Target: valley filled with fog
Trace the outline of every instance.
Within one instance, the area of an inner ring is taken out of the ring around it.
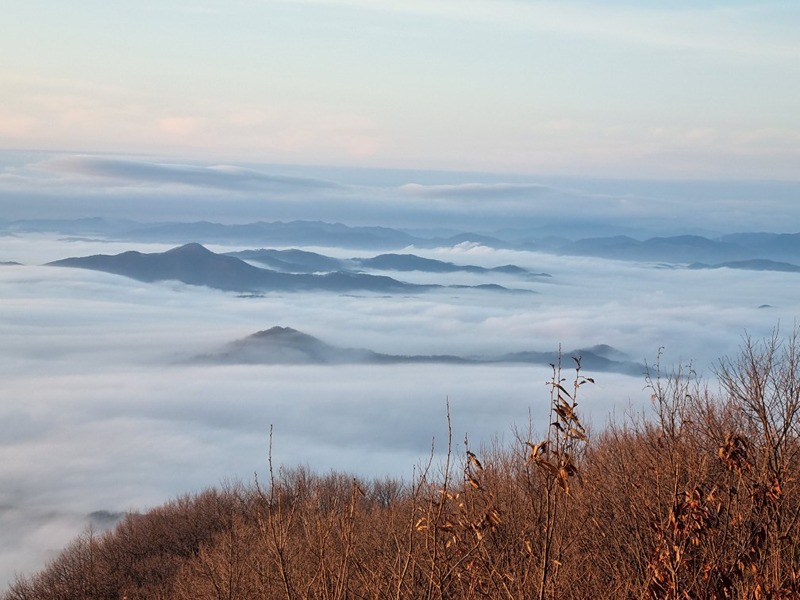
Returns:
[[[445,355],[473,359],[530,351],[565,353],[565,368],[571,367],[570,351],[608,345],[612,356],[641,367],[641,373],[585,371],[597,384],[585,389],[580,409],[594,431],[610,419],[648,410],[643,366],[659,359],[667,367],[689,363],[713,385],[713,366],[720,356],[735,354],[743,335],[766,336],[778,325],[790,330],[799,311],[794,272],[686,268],[686,264],[611,259],[502,248],[466,241],[447,246],[394,248],[405,255],[488,269],[483,272],[371,271],[410,284],[440,286],[402,293],[306,291],[239,293],[173,281],[144,282],[119,275],[80,268],[43,266],[58,259],[134,251],[161,255],[176,245],[15,230],[0,237],[0,262],[0,280],[2,290],[0,408],[0,527],[6,533],[0,553],[0,580],[39,565],[90,524],[101,530],[118,512],[147,509],[173,497],[233,479],[252,481],[255,473],[265,476],[271,426],[274,462],[287,468],[305,464],[318,471],[342,470],[369,477],[407,477],[431,454],[445,453],[449,402],[456,452],[467,435],[471,444],[515,443],[514,430],[542,430],[547,421],[549,366],[522,362],[361,364],[240,364],[195,360],[225,351],[232,343],[273,327],[290,327],[337,348],[358,348],[393,356]],[[381,251],[308,245],[303,249],[339,259],[378,256]],[[253,245],[210,243],[204,247],[216,254],[252,249]],[[519,266],[519,273],[490,270],[505,265]]]

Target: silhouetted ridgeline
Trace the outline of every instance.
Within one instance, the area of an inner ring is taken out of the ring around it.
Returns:
[[[127,516],[109,533],[81,536],[42,572],[16,581],[3,598],[7,600],[114,598],[140,599],[363,598],[556,598],[563,599],[610,598],[800,598],[800,478],[800,342],[796,331],[788,339],[746,340],[738,356],[720,362],[721,392],[712,394],[688,372],[652,373],[646,379],[653,405],[647,416],[632,416],[590,436],[580,422],[580,408],[594,381],[577,369],[572,377],[555,367],[550,385],[550,425],[544,433],[517,432],[508,446],[452,449],[444,465],[422,465],[413,481],[360,480],[344,473],[314,474],[302,468],[272,471],[268,481],[247,486],[238,484],[178,499],[145,514]]]
[[[461,232],[446,236],[425,237],[386,227],[353,227],[342,224],[317,221],[257,222],[236,225],[205,222],[186,223],[182,222],[140,223],[128,220],[114,221],[98,219],[51,220],[0,221],[0,233],[51,232],[82,238],[91,237],[129,241],[184,244],[199,241],[209,244],[261,245],[268,243],[276,247],[316,246],[388,251],[410,247],[425,248],[450,247],[463,243],[478,244],[494,248],[539,251],[551,253],[601,257],[621,260],[650,261],[687,264],[700,262],[712,264],[734,261],[761,260],[796,263],[800,254],[800,233],[741,232],[713,238],[694,235],[659,236],[641,240],[623,235],[571,239],[553,236],[548,228],[533,237],[527,229],[497,231],[490,235],[472,232]]]
[[[339,271],[351,271],[366,268],[376,270],[403,271],[416,271],[436,273],[446,273],[465,272],[482,274],[491,273],[501,273],[517,275],[529,275],[528,270],[515,265],[504,265],[492,268],[486,268],[474,265],[461,265],[439,260],[425,258],[410,254],[383,254],[370,258],[362,258],[338,259],[313,252],[296,249],[277,250],[273,249],[260,249],[229,252],[228,255],[258,263],[275,270],[292,273],[313,273]],[[537,273],[538,277],[549,277],[544,273]]]
[[[496,356],[470,357],[451,355],[398,355],[382,353],[362,348],[348,348],[332,345],[310,335],[289,327],[276,326],[234,341],[218,352],[194,357],[194,361],[209,364],[405,364],[413,363],[474,364],[520,363],[546,365],[557,362],[558,352],[527,351],[511,352]],[[590,348],[576,349],[570,352],[564,352],[564,356],[579,356],[584,367],[595,372],[616,372],[640,377],[647,371],[644,365],[631,360],[626,354],[608,345],[600,344]]]
[[[143,253],[131,251],[116,255],[99,255],[63,259],[49,263],[50,266],[82,268],[112,273],[147,282],[171,280],[229,291],[248,292],[271,291],[313,291],[317,290],[338,291],[366,290],[384,292],[400,292],[421,291],[431,287],[404,283],[388,277],[340,272],[320,274],[291,274],[255,267],[238,258],[214,253],[197,243],[190,243],[162,253]]]
[[[115,255],[96,255],[81,257],[72,257],[50,262],[47,266],[78,268],[111,273],[146,282],[175,280],[188,284],[244,293],[320,291],[339,292],[364,291],[386,293],[418,293],[447,286],[412,284],[381,275],[373,275],[351,270],[338,270],[322,272],[311,266],[345,267],[346,263],[308,252],[293,251],[288,261],[275,258],[274,251],[263,250],[234,253],[245,258],[274,266],[277,259],[280,270],[254,266],[232,254],[217,254],[197,243],[190,243],[164,252],[148,253],[129,251]],[[486,289],[519,293],[536,293],[526,289],[508,289],[498,284],[470,286],[462,285],[448,287]],[[507,274],[511,265],[499,269]],[[513,273],[527,273],[522,268]],[[444,265],[451,264],[434,261]]]

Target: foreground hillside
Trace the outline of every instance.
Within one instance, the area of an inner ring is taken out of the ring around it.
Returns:
[[[508,447],[454,447],[445,465],[422,465],[413,481],[361,481],[343,473],[313,474],[302,468],[271,471],[269,481],[234,485],[175,500],[146,514],[126,516],[112,532],[81,536],[42,572],[17,581],[4,596],[5,600],[104,598],[151,599],[228,598],[800,598],[800,480],[800,341],[796,332],[787,340],[746,341],[738,356],[720,363],[721,392],[712,394],[687,371],[663,375],[656,370],[647,380],[653,399],[652,414],[613,424],[591,436],[580,423],[581,404],[591,400],[591,380],[578,368],[569,375],[555,366],[551,383],[550,428],[541,435],[519,430]]]

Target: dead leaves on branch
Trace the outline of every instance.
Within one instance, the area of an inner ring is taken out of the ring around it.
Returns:
[[[530,454],[528,460],[531,461],[544,472],[547,477],[555,481],[567,495],[571,492],[569,483],[570,479],[578,474],[578,469],[571,455],[555,452],[549,455],[540,455],[534,450],[538,447],[528,443],[533,449]]]
[[[477,471],[482,471],[483,469],[482,463],[479,461],[474,453],[468,450],[466,452],[469,461],[473,465],[479,470]]]
[[[796,560],[796,545],[792,542],[791,527],[784,534],[781,514],[785,493],[780,478],[780,470],[760,469],[754,464],[755,443],[745,435],[728,431],[717,448],[716,457],[730,475],[728,480],[719,480],[706,491],[700,483],[682,492],[675,491],[673,502],[665,522],[660,523],[654,514],[651,525],[656,543],[648,564],[649,580],[646,593],[651,600],[663,600],[681,597],[722,599],[747,597],[763,600],[793,599],[800,598],[800,580],[797,568],[788,570],[789,577],[775,576],[780,569],[776,564]],[[720,537],[726,540],[727,548],[716,547]]]
[[[551,415],[555,417],[550,424],[547,438],[537,444],[526,442],[530,450],[527,461],[536,465],[544,474],[547,479],[554,482],[568,495],[570,494],[570,480],[579,475],[574,456],[579,451],[578,444],[588,442],[585,428],[580,421],[577,411],[577,397],[579,388],[588,383],[594,383],[594,379],[581,375],[581,366],[580,357],[572,357],[576,365],[572,391],[567,390],[563,385],[566,380],[561,377],[561,364],[551,364],[553,371],[553,377],[548,383],[551,393]]]
[[[717,453],[718,457],[725,465],[727,469],[741,476],[743,472],[749,470],[752,466],[748,460],[748,455],[750,448],[750,442],[743,436],[728,432],[725,437],[724,443],[718,449]]]

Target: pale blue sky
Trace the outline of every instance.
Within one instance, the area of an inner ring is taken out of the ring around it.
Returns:
[[[4,6],[0,39],[0,148],[157,154],[207,160],[471,170],[632,178],[799,179],[800,173],[800,2],[673,2],[666,8],[652,1],[542,2],[515,0],[199,0],[76,1],[30,0]]]

